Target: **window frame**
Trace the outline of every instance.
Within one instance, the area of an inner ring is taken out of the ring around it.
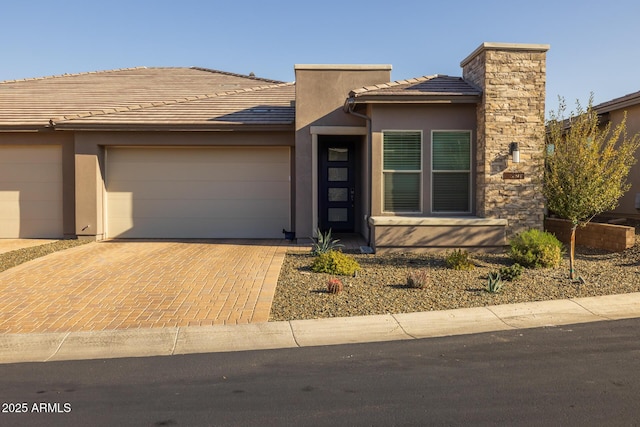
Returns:
[[[431,129],[430,157],[430,215],[450,215],[454,214],[459,215],[468,215],[473,213],[474,206],[473,205],[473,172],[474,168],[473,145],[473,131],[470,129]],[[434,173],[468,173],[469,177],[468,182],[469,189],[468,202],[469,209],[466,211],[434,211],[434,198],[435,194],[434,189]],[[469,137],[469,170],[438,170],[434,169],[434,133],[468,133]]]
[[[400,215],[407,214],[418,215],[424,213],[424,135],[424,131],[420,129],[386,129],[381,131],[381,202],[381,212],[385,214],[393,214]],[[420,137],[420,152],[419,156],[420,166],[420,170],[403,170],[385,169],[384,165],[385,163],[384,151],[385,145],[385,135],[390,133],[418,133]],[[419,178],[418,199],[419,197],[419,209],[415,211],[397,211],[387,210],[385,204],[385,173],[397,173],[418,174]]]

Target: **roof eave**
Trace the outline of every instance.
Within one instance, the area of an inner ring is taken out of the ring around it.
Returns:
[[[396,95],[377,95],[350,97],[349,102],[356,104],[441,104],[464,103],[471,104],[475,104],[479,103],[481,99],[481,95],[472,94],[472,95],[415,95],[408,96]]]
[[[250,124],[240,123],[220,124],[222,123],[180,124],[170,124],[146,123],[130,124],[92,123],[91,124],[73,123],[58,123],[55,128],[56,130],[73,131],[152,131],[165,132],[218,131],[290,131],[295,130],[294,122],[289,123],[271,124],[260,123]]]
[[[593,107],[598,113],[602,114],[617,110],[635,106],[640,104],[640,92],[638,95],[617,101],[611,101],[600,104]]]
[[[53,130],[50,125],[46,125],[29,123],[23,124],[0,124],[0,132],[45,132]]]

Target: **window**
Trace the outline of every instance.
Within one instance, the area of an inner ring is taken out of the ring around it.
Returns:
[[[383,133],[383,212],[398,212],[408,213],[421,211],[422,151],[422,133],[418,131],[394,131]]]
[[[471,131],[433,131],[432,136],[432,212],[454,212],[467,213],[471,212]]]

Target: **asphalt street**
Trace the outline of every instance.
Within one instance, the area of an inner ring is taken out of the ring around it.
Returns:
[[[393,342],[175,356],[12,364],[0,365],[1,425],[28,426],[112,426],[278,426],[505,425],[529,425],[598,426],[639,425],[640,416],[640,319],[632,319],[553,327]]]

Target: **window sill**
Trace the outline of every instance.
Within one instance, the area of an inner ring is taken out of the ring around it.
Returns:
[[[370,225],[375,226],[506,226],[509,224],[507,219],[469,217],[420,217],[398,216],[377,216],[375,217],[370,217],[368,221]]]

